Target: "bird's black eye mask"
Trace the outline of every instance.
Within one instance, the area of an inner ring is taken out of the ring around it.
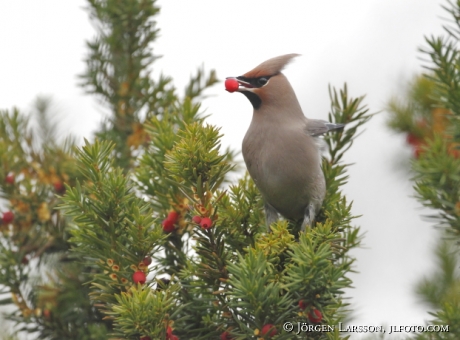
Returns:
[[[235,78],[240,81],[240,85],[241,85],[247,88],[260,88],[268,84],[269,80],[272,76],[265,76],[254,78],[252,78],[241,76]],[[251,91],[245,91],[243,90],[239,92],[246,96],[251,103],[254,109],[256,110],[260,108],[262,104],[260,97],[255,93]]]
[[[248,85],[247,87],[255,88],[259,88],[265,86],[268,82],[271,77],[272,76],[264,76],[256,78],[250,78],[242,76],[239,76],[235,78],[244,82]]]

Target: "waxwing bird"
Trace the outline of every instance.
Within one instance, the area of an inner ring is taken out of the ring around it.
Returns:
[[[281,71],[298,54],[289,54],[267,60],[252,70],[240,76],[227,78],[226,86],[228,91],[233,92],[237,91],[245,95],[253,106],[253,114],[251,123],[243,140],[242,147],[243,157],[250,175],[258,188],[265,202],[266,222],[268,227],[279,218],[279,214],[288,219],[298,223],[302,223],[302,230],[311,225],[322,205],[326,190],[325,180],[321,167],[321,153],[319,136],[331,130],[343,128],[344,124],[335,124],[320,120],[309,119],[305,117],[293,89],[285,76]]]

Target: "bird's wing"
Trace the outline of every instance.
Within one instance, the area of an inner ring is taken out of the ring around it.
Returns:
[[[311,136],[319,136],[328,132],[329,131],[342,128],[346,125],[344,124],[336,124],[321,120],[308,119],[306,123],[305,130],[306,133]]]

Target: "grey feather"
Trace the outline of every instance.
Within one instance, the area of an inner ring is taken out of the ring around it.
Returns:
[[[266,220],[267,229],[270,230],[270,225],[275,222],[279,219],[279,215],[276,209],[272,207],[269,203],[265,203],[264,208],[265,208]]]
[[[322,135],[332,130],[335,130],[343,128],[346,125],[342,124],[336,124],[321,120],[307,119],[306,125],[305,128],[305,132],[309,135],[314,136],[314,137]]]

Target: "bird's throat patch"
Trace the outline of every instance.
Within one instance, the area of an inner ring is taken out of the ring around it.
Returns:
[[[262,103],[262,102],[259,96],[256,94],[252,92],[248,91],[240,91],[240,93],[244,94],[248,99],[251,103],[253,107],[255,110],[259,109]]]

